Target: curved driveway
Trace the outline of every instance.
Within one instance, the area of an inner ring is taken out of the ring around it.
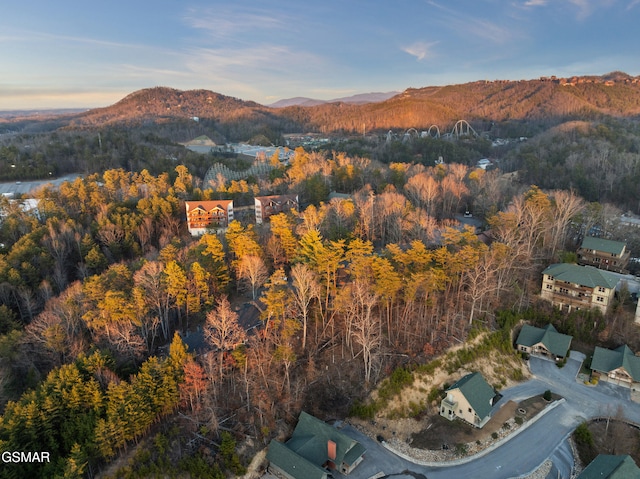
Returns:
[[[571,356],[564,368],[558,368],[553,362],[532,357],[529,364],[535,378],[501,392],[504,396],[501,403],[509,400],[520,401],[549,389],[565,398],[564,402],[519,430],[507,440],[487,453],[465,459],[465,463],[453,465],[438,464],[420,465],[404,459],[390,452],[368,437],[348,426],[343,431],[360,441],[368,450],[365,459],[348,478],[355,479],[367,479],[382,471],[386,477],[396,479],[499,478],[513,478],[528,474],[561,449],[565,440],[581,422],[599,416],[615,416],[619,410],[627,420],[640,424],[640,405],[631,402],[629,390],[603,382],[594,387],[578,383],[575,379],[585,355],[572,351]]]

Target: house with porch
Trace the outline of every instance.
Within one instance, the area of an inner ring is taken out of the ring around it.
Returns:
[[[543,277],[542,282],[541,297],[551,302],[555,306],[566,312],[589,308],[599,308],[604,314],[613,300],[616,286],[619,280],[615,274],[589,266],[584,266],[568,263],[559,263],[547,267],[542,273]]]
[[[226,228],[230,222],[234,220],[233,200],[209,200],[205,201],[185,201],[187,225],[189,232],[192,236],[199,236],[205,234],[208,229],[217,228]]]
[[[623,345],[614,350],[596,347],[592,359],[591,368],[593,376],[597,377],[600,381],[605,381],[635,389],[640,389],[640,357],[636,356],[627,345]]]
[[[640,470],[630,455],[607,455],[599,454],[577,477],[577,479],[640,479]]]
[[[627,273],[626,268],[629,262],[630,256],[630,251],[626,248],[626,243],[607,239],[588,236],[584,238],[580,247],[577,251],[578,260],[578,264],[583,265],[593,266],[599,269],[611,271],[619,273]]]
[[[541,328],[525,324],[522,328],[516,341],[516,348],[520,351],[527,354],[551,358],[556,361],[564,359],[567,355],[572,340],[572,336],[559,333],[551,323]]]
[[[267,454],[269,462],[269,471],[281,479],[328,479],[332,470],[347,475],[362,462],[366,449],[359,443],[334,427],[302,411],[299,417],[298,423],[290,439],[284,443],[274,440],[270,443]]]
[[[499,396],[479,372],[474,372],[466,375],[459,380],[446,390],[446,396],[442,399],[440,407],[440,415],[450,420],[459,418],[478,428],[482,428],[489,420],[491,416],[492,409]]]

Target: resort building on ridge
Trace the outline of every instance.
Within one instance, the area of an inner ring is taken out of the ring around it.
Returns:
[[[622,273],[627,273],[626,268],[630,259],[630,251],[626,248],[626,244],[623,242],[588,236],[584,238],[580,247],[577,251],[578,260],[578,264],[583,265],[593,266],[600,269]]]
[[[619,280],[617,276],[612,273],[589,266],[583,266],[567,263],[562,263],[549,266],[543,272],[541,297],[551,302],[555,306],[566,312],[574,310],[590,308],[599,308],[604,314],[613,300],[616,286]]]
[[[226,228],[230,222],[234,220],[233,200],[208,200],[204,201],[185,201],[187,225],[190,234],[194,236],[202,235],[211,229],[220,228]]]
[[[269,462],[268,471],[282,479],[327,479],[332,476],[329,471],[336,471],[343,475],[347,475],[362,462],[366,450],[362,444],[343,433],[334,427],[302,411],[300,415],[298,422],[291,438],[284,443],[272,439],[269,445],[267,455]]]
[[[499,396],[479,372],[468,374],[459,380],[446,390],[446,396],[442,399],[440,407],[440,415],[450,420],[459,418],[478,428],[482,428],[490,419],[492,409]]]
[[[556,360],[561,360],[566,357],[572,340],[572,336],[561,334],[550,324],[540,328],[525,324],[522,328],[516,341],[516,348],[520,351],[532,355],[547,357]]]
[[[279,213],[288,212],[292,209],[298,211],[299,209],[298,195],[273,195],[271,196],[265,196],[255,197],[254,201],[255,207],[255,216],[257,224],[261,224],[271,216]]]

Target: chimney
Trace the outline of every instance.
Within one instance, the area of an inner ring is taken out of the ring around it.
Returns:
[[[334,441],[328,440],[327,446],[328,450],[328,458],[332,461],[336,459],[336,444]]]

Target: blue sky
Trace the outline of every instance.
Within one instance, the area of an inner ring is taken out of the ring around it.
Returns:
[[[640,75],[640,0],[412,0],[327,0],[320,2],[278,0],[244,1],[111,0],[102,2],[67,0],[23,0],[6,2],[0,8],[0,109],[107,106],[138,89],[156,86],[167,86],[185,90],[201,88],[265,104],[296,96],[328,99],[374,91],[401,91],[407,88],[459,83],[488,79],[530,79],[545,75],[569,76],[606,73],[617,69],[633,75]]]

